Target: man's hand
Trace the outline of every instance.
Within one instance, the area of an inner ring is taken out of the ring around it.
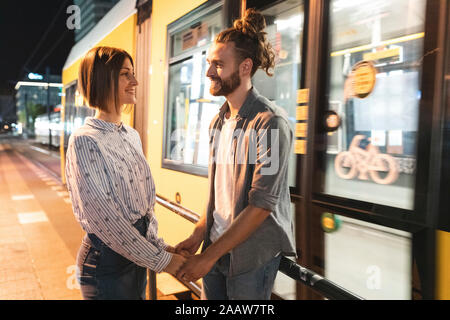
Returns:
[[[214,265],[216,261],[209,259],[203,254],[198,254],[200,255],[195,255],[188,258],[185,264],[181,267],[177,273],[177,278],[186,281],[195,281],[205,276],[211,269]]]
[[[172,253],[176,253],[176,252],[175,248],[171,246],[167,246],[165,249],[165,251]]]
[[[199,248],[201,244],[203,239],[195,239],[191,234],[191,236],[177,245],[175,247],[175,252],[181,254],[182,252],[186,252],[192,255],[196,253]]]
[[[176,245],[175,248],[175,252],[179,254],[183,254],[185,257],[187,252],[191,255],[194,255],[198,250],[203,240],[204,235],[204,231],[203,228],[196,228],[190,237]]]
[[[186,258],[192,256],[192,254],[186,250],[181,249],[177,251],[174,247],[170,246],[167,246],[165,250],[168,252],[173,253],[175,253],[181,255]]]

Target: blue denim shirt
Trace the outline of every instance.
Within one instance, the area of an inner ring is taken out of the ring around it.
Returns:
[[[266,263],[278,254],[296,256],[293,219],[290,208],[290,196],[288,182],[288,170],[289,156],[292,151],[293,133],[289,125],[286,112],[259,94],[256,89],[252,87],[237,116],[237,123],[234,133],[233,145],[234,151],[234,174],[233,179],[234,185],[232,219],[236,219],[247,206],[251,205],[271,211],[270,216],[250,235],[248,239],[231,250],[230,255],[230,276],[241,274],[256,268]],[[210,237],[210,231],[213,224],[214,201],[215,155],[225,114],[228,110],[227,101],[212,121],[210,127],[210,149],[208,175],[209,179],[209,197],[206,215],[206,230],[203,251],[211,244]]]

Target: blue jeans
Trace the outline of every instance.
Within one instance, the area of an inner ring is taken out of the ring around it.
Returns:
[[[228,254],[220,258],[210,271],[203,279],[202,299],[211,300],[270,300],[272,290],[281,259],[281,255],[274,258],[264,265],[254,270],[231,277],[228,276],[230,261],[230,255]]]
[[[146,268],[137,265],[112,250],[97,237],[93,234],[86,234],[79,249],[77,257],[77,274],[80,285],[82,295],[84,300],[145,300],[145,292],[147,280],[147,275]],[[148,227],[148,220],[146,216],[133,225],[144,237]]]

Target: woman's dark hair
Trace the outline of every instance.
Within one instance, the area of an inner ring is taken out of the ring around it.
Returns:
[[[126,58],[128,58],[133,66],[133,60],[129,54],[124,50],[110,47],[94,47],[85,56],[81,62],[79,69],[79,81],[78,85],[80,92],[90,107],[97,108],[107,112],[110,110],[108,104],[113,102],[116,112],[120,112],[119,98],[117,89],[120,70]],[[112,96],[114,100],[111,101]]]
[[[233,27],[227,29],[218,34],[215,40],[216,43],[222,43],[233,42],[235,46],[238,62],[239,64],[246,59],[249,58],[253,61],[253,67],[251,73],[252,77],[259,67],[264,70],[271,77],[273,74],[269,72],[269,69],[274,68],[275,54],[270,43],[267,39],[267,33],[263,31],[266,27],[266,23],[263,15],[254,9],[251,8],[246,10],[243,17],[234,21]]]

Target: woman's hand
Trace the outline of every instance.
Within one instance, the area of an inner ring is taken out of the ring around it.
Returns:
[[[177,273],[184,264],[186,262],[186,258],[181,255],[174,253],[170,262],[163,271],[164,271],[171,274],[171,275],[176,276]]]

